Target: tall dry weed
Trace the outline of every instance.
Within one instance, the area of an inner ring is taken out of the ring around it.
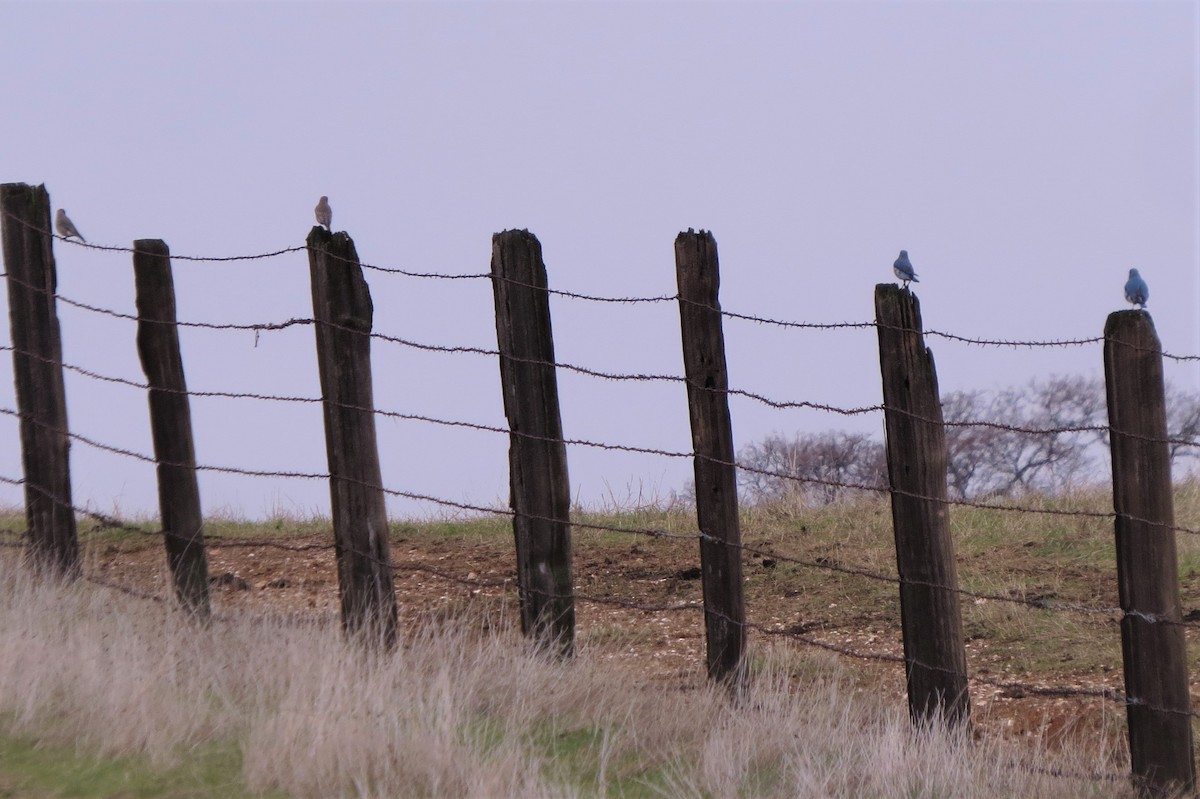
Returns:
[[[200,627],[170,608],[88,585],[37,584],[11,559],[0,560],[0,715],[13,730],[113,755],[139,752],[167,765],[191,747],[214,741],[234,741],[242,752],[243,781],[254,790],[280,790],[297,797],[510,797],[643,796],[777,797],[1108,797],[1125,795],[1123,780],[1056,778],[1051,771],[1120,774],[1121,759],[1109,751],[1050,757],[1037,747],[1019,749],[937,729],[913,731],[901,708],[884,708],[855,691],[834,660],[784,646],[758,648],[749,698],[737,704],[696,676],[676,683],[650,682],[609,661],[603,647],[584,647],[576,659],[563,664],[532,650],[490,608],[455,620],[413,625],[394,654],[370,654],[343,642],[336,625],[243,617]],[[795,669],[797,658],[811,659],[803,670]]]

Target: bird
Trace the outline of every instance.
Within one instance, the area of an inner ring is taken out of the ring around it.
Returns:
[[[81,235],[73,223],[67,215],[65,209],[59,208],[56,213],[55,224],[58,232],[64,239],[68,239],[72,237],[78,237],[80,241],[86,243],[86,239]]]
[[[904,288],[907,288],[909,282],[919,282],[908,255],[907,250],[901,250],[899,256],[894,263],[894,273],[904,284]]]
[[[1124,287],[1125,297],[1127,301],[1144,309],[1149,296],[1149,290],[1146,282],[1140,275],[1138,269],[1132,267],[1129,271],[1129,277]]]
[[[327,230],[331,230],[332,212],[327,196],[321,196],[319,201],[315,208],[315,213],[316,219],[319,225],[323,225]]]

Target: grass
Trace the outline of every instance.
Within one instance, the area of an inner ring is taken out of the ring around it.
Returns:
[[[207,628],[190,626],[167,605],[140,602],[85,583],[67,587],[34,583],[9,555],[0,560],[0,796],[527,796],[531,797],[818,796],[1126,796],[1123,710],[1113,702],[1040,699],[974,685],[975,741],[947,729],[912,730],[906,715],[902,676],[894,667],[844,658],[768,636],[752,636],[750,699],[738,705],[705,684],[700,663],[699,613],[653,614],[581,604],[578,658],[564,665],[528,650],[515,630],[512,590],[472,592],[408,574],[398,585],[406,615],[403,646],[389,656],[368,655],[343,643],[333,621],[289,622],[249,603]],[[1099,608],[1117,606],[1111,520],[954,508],[950,515],[963,587],[980,593]],[[1119,633],[1108,615],[1043,610],[1009,602],[963,597],[971,674],[1008,680],[1121,687]],[[748,553],[745,590],[750,619],[866,652],[899,652],[896,584]],[[827,508],[747,509],[741,520],[747,546],[813,563],[895,574],[887,502],[866,500]],[[580,592],[653,603],[699,600],[699,582],[683,575],[697,562],[697,543],[580,528],[575,532],[575,572]],[[505,519],[393,523],[393,556],[427,559],[452,572],[508,573],[512,568],[512,533]],[[81,527],[88,564],[121,566],[126,583],[161,578],[161,544],[149,535]],[[328,521],[276,519],[265,523],[213,519],[208,534],[259,539],[329,539]],[[685,510],[642,509],[581,515],[588,524],[689,533],[695,529]],[[1178,536],[1184,611],[1200,607],[1200,539]],[[1175,499],[1179,525],[1200,528],[1200,490],[1189,484]],[[1107,510],[1103,494],[1041,500],[1049,506]],[[333,585],[332,556],[304,567]],[[216,602],[262,601],[270,592],[256,587]],[[225,552],[261,565],[271,550]]]
[[[250,794],[240,780],[241,760],[239,752],[230,745],[200,747],[181,753],[175,767],[155,767],[146,757],[137,755],[109,757],[82,753],[74,746],[49,744],[32,738],[6,734],[2,731],[12,726],[11,722],[0,724],[0,797],[95,799],[246,799],[253,797],[271,798],[272,794]]]

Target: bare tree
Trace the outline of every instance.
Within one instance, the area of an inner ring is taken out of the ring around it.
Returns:
[[[1178,466],[1186,459],[1200,460],[1200,394],[1179,389],[1173,385],[1168,383],[1166,387],[1166,395],[1168,422],[1169,451],[1172,465]]]
[[[1102,382],[1079,376],[1056,376],[1044,381],[1033,379],[1026,386],[999,391],[990,395],[983,391],[954,392],[943,397],[949,463],[948,486],[952,496],[960,499],[1060,490],[1098,473],[1089,445],[1101,440],[1106,411]]]
[[[1106,397],[1103,380],[1079,376],[1055,376],[1031,380],[1023,386],[993,391],[975,390],[951,392],[942,397],[948,455],[948,488],[951,498],[962,499],[1059,492],[1074,486],[1107,479],[1108,438]],[[745,501],[761,505],[788,501],[805,506],[827,505],[862,492],[861,486],[887,486],[886,459],[884,444],[865,434],[838,431],[791,436],[776,434],[743,448],[739,455],[739,482]],[[1190,458],[1200,463],[1200,394],[1179,390],[1167,384],[1169,447],[1173,465]]]
[[[990,464],[994,453],[1008,433],[992,427],[972,424],[985,416],[989,402],[982,391],[960,391],[945,395],[942,399],[948,457],[947,483],[950,497],[960,499],[969,498],[996,490],[996,474]]]
[[[861,492],[863,486],[886,487],[886,460],[883,445],[866,434],[837,431],[814,434],[799,434],[789,439],[777,434],[743,448],[739,456],[739,479],[746,501],[758,504],[769,504],[785,500],[808,505],[827,505]]]

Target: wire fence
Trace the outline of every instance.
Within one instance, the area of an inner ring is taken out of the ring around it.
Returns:
[[[1051,599],[1021,590],[1011,594],[901,579],[896,574],[825,557],[802,557],[765,544],[736,544],[743,558],[788,565],[798,570],[894,585],[919,585],[951,591],[976,603],[998,603],[1040,613],[1067,614],[1115,624],[1126,614],[1119,607]],[[495,425],[396,410],[344,405],[351,410],[369,412],[375,416],[490,435],[525,436],[573,447],[633,453],[659,458],[695,460],[698,453],[628,443],[569,437],[547,439]],[[840,643],[818,634],[807,624],[750,620],[744,626],[762,636],[792,642],[842,657],[892,668],[905,663],[905,655]],[[1048,684],[996,677],[975,669],[969,681],[997,689],[1012,697],[1048,697],[1106,701],[1124,706],[1140,703],[1113,687],[1081,684]],[[909,492],[906,496],[995,513],[1033,514],[1098,521],[1114,521],[1115,512],[1062,506],[1059,501],[980,501],[962,498],[927,497]],[[517,591],[515,571],[502,577],[483,577],[426,561],[392,559],[380,564],[394,571],[418,573],[471,591],[511,593]],[[694,550],[707,536],[699,531],[611,523],[580,512],[570,522],[575,530],[667,542]],[[805,409],[844,417],[883,413],[889,409],[879,402],[846,408],[801,398],[775,397],[747,388],[711,389],[774,409]],[[879,495],[905,495],[889,485],[815,477],[718,459],[714,462],[751,474],[794,483]],[[268,550],[286,553],[333,553],[335,543],[206,534],[205,543],[210,550]],[[706,609],[700,600],[645,601],[576,591],[576,601],[648,614],[692,613]],[[74,505],[61,497],[47,496],[48,500],[93,523],[83,540],[111,531],[150,539],[162,537],[164,531]],[[983,348],[1065,348],[1104,344],[1103,336],[1048,340],[1012,340],[980,338],[930,329],[924,335]],[[1079,433],[1106,434],[1108,427],[1094,424],[1029,427],[992,419],[946,421],[949,427],[992,429],[1033,437]],[[516,515],[511,508],[464,502],[384,485],[372,486],[390,496],[422,501],[455,513],[509,519]],[[485,346],[432,343],[371,331],[371,341],[451,357],[470,355],[491,359],[502,357],[497,349]],[[780,319],[716,308],[725,319],[791,330],[843,331],[876,328],[876,321],[819,323]],[[611,372],[576,363],[523,360],[594,379],[617,382],[687,383],[683,375]],[[188,397],[309,405],[322,404],[322,397],[241,391],[225,387],[181,390]],[[294,318],[278,321],[219,323],[198,320],[178,321],[177,327],[216,331],[246,331],[261,334],[320,324],[313,318]],[[257,478],[330,481],[329,472],[286,469],[251,469],[230,465],[198,464],[195,470]],[[48,362],[86,379],[148,392],[148,383],[112,375],[86,366],[43,358],[10,345],[0,345],[0,350]],[[360,266],[380,276],[449,281],[494,280],[490,273],[443,273],[364,263]],[[55,430],[79,444],[117,457],[146,464],[181,466],[189,464],[162,464],[152,455],[69,430]],[[610,305],[678,303],[678,295],[639,296],[601,296],[547,288],[549,294],[574,301]],[[167,596],[144,588],[144,581],[123,582],[87,569],[82,577],[95,585],[146,601],[169,602]],[[306,245],[247,255],[209,257],[171,254],[171,260],[195,262],[242,262],[282,257],[307,251]],[[135,315],[55,293],[54,300],[85,312],[133,323],[145,321]],[[24,545],[25,529],[0,529],[0,548],[19,551]],[[1194,630],[1200,621],[1141,614],[1142,621]],[[133,253],[133,248],[91,244],[53,237],[89,251]],[[1200,447],[1197,437],[1146,438],[1179,447]],[[43,425],[13,408],[0,406],[0,416]],[[24,478],[0,474],[0,485],[30,489]],[[1163,357],[1178,362],[1200,362],[1200,356],[1163,353]],[[1200,535],[1200,529],[1174,524],[1172,531],[1189,536]],[[1074,775],[1081,778],[1111,780],[1114,775]],[[47,291],[1,274],[33,291]],[[942,423],[916,414],[908,414],[921,421]],[[1160,712],[1179,713],[1169,708],[1152,707]]]

